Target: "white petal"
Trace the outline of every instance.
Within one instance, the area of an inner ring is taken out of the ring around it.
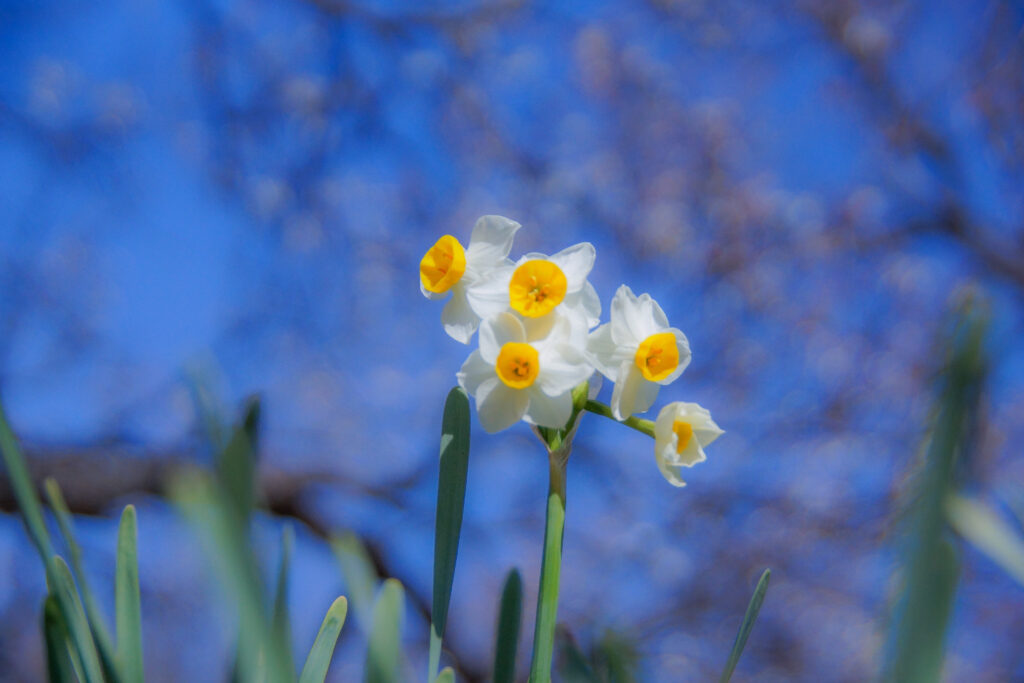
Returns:
[[[616,342],[622,344],[638,344],[648,337],[659,332],[665,331],[668,325],[667,320],[660,306],[646,293],[636,297],[627,285],[622,285],[613,297],[611,310],[612,334]]]
[[[514,389],[504,384],[497,376],[485,381],[478,388],[476,399],[478,418],[485,431],[492,433],[498,432],[511,426],[523,418],[529,402],[529,396],[527,391]]]
[[[565,426],[572,414],[572,401],[571,390],[555,396],[549,396],[535,386],[530,388],[529,405],[526,412],[527,420],[534,424],[547,427],[560,428]]]
[[[501,264],[510,252],[514,236],[521,226],[518,222],[496,215],[487,215],[479,218],[474,225],[466,253],[467,264],[478,270]]]
[[[688,441],[681,452],[675,452],[673,457],[669,462],[679,465],[690,467],[698,463],[706,460],[706,456],[696,435]]]
[[[691,350],[687,339],[684,333],[676,328],[669,328],[667,331],[672,333],[676,339],[676,343],[679,360],[677,367],[666,377],[658,382],[660,385],[667,385],[675,381],[689,365],[691,360]]]
[[[610,323],[606,323],[598,328],[588,336],[587,345],[587,353],[589,360],[596,370],[615,383],[618,378],[618,369],[623,362],[635,356],[636,349],[618,345],[612,340]]]
[[[576,386],[587,380],[593,374],[593,369],[578,350],[566,344],[550,344],[542,347],[539,357],[539,373],[536,382],[544,393],[550,396],[556,396],[572,390]]]
[[[708,411],[695,403],[673,402],[662,408],[655,423],[656,451],[660,460],[684,466],[691,466],[706,459],[706,455],[703,448],[715,440],[723,432],[712,419]],[[677,452],[678,439],[672,427],[677,420],[688,422],[692,427],[694,436],[684,448],[682,453]]]
[[[656,383],[647,381],[631,359],[622,363],[618,371],[618,380],[615,384],[611,401],[611,407],[614,417],[618,420],[623,420],[634,414],[644,412],[650,408],[657,396],[660,386]]]
[[[421,293],[428,299],[434,301],[442,299],[447,295],[447,292],[432,292],[426,289],[423,284],[421,279],[420,284]]]
[[[585,283],[580,295],[583,311],[587,317],[588,329],[593,327],[600,323],[601,309],[602,309],[600,299],[594,287],[588,280]]]
[[[441,319],[445,330],[450,337],[464,344],[468,344],[473,334],[479,325],[480,320],[470,307],[466,298],[465,289],[457,286],[453,291],[453,295],[443,309]]]
[[[567,292],[576,292],[584,286],[586,279],[593,267],[596,256],[596,250],[590,242],[583,242],[569,247],[553,255],[548,258],[560,268],[566,276],[568,287]]]
[[[525,331],[522,324],[515,315],[503,312],[483,322],[480,329],[479,342],[481,355],[484,360],[492,365],[496,363],[499,352],[504,344],[510,342],[526,342]]]
[[[658,457],[657,462],[659,469],[666,480],[675,487],[682,487],[686,486],[686,482],[680,477],[681,467],[678,465],[673,465],[665,462]]]
[[[486,319],[510,309],[509,285],[514,268],[510,265],[501,265],[496,267],[488,273],[468,283],[466,287],[467,299],[474,312],[482,319]]]
[[[469,356],[456,375],[458,383],[468,394],[475,396],[481,384],[487,380],[496,378],[495,368],[481,357],[480,351],[476,349]]]

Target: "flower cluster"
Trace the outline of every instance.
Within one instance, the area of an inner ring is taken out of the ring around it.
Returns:
[[[498,432],[522,420],[541,428],[567,429],[577,409],[572,390],[588,381],[596,371],[614,383],[609,415],[654,436],[658,466],[670,484],[684,486],[679,470],[706,459],[703,449],[722,433],[707,411],[694,403],[675,402],[662,409],[654,423],[636,420],[633,415],[646,412],[656,400],[660,387],[676,380],[691,361],[688,339],[679,329],[670,326],[663,309],[647,294],[636,295],[623,284],[612,299],[609,323],[600,324],[601,302],[588,278],[597,255],[592,243],[579,243],[552,255],[529,253],[514,261],[508,258],[519,223],[500,216],[482,216],[476,223],[466,248],[452,235],[444,235],[425,253],[420,264],[421,291],[429,300],[450,297],[441,314],[445,331],[454,339],[467,345],[478,330],[478,345],[457,374],[459,385],[475,398],[479,420],[487,432]]]

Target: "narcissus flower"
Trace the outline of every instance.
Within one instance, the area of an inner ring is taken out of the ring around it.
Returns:
[[[571,416],[573,408],[572,389],[592,375],[592,370],[577,346],[572,343],[573,332],[569,318],[559,318],[543,338],[533,338],[521,320],[511,313],[504,312],[484,321],[480,328],[479,347],[468,358],[457,375],[459,385],[475,398],[479,419],[485,430],[492,433],[505,429],[522,419],[534,425],[563,428]]]
[[[512,265],[508,257],[515,233],[521,227],[519,223],[500,216],[490,215],[479,218],[472,231],[468,247],[464,248],[456,238],[450,235],[443,235],[426,253],[420,261],[421,292],[428,298],[434,300],[443,298],[450,292],[452,296],[442,311],[442,321],[445,330],[453,339],[467,344],[480,324],[481,317],[475,313],[468,300],[468,295],[498,267]]]
[[[660,386],[669,384],[680,375],[690,362],[691,354],[687,338],[680,330],[670,327],[662,309],[647,293],[636,297],[628,286],[622,285],[615,294],[611,307],[610,322],[599,327],[589,336],[587,345],[588,355],[595,368],[615,384],[610,407],[616,419],[623,420],[634,414],[648,410],[657,397]]]
[[[654,426],[656,460],[659,468],[666,480],[675,486],[682,487],[686,483],[680,478],[681,467],[690,467],[707,459],[703,449],[724,433],[713,420],[708,411],[695,403],[674,402],[666,405],[660,412]]]
[[[599,323],[601,308],[599,297],[587,278],[593,266],[596,253],[592,243],[579,243],[550,256],[533,252],[524,256],[514,264],[496,268],[488,278],[469,293],[469,303],[480,318],[486,319],[511,309],[526,319],[536,319],[557,311],[582,317],[588,329]]]

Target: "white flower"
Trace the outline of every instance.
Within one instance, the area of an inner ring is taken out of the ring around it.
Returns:
[[[670,327],[662,308],[646,293],[637,298],[628,286],[622,285],[612,300],[610,322],[603,325],[590,334],[587,345],[589,357],[595,368],[615,384],[610,407],[616,419],[623,420],[635,413],[647,411],[657,397],[660,385],[667,385],[676,379],[689,364],[691,356],[688,340],[680,330]]]
[[[572,389],[589,378],[593,371],[578,348],[573,345],[571,324],[567,318],[559,318],[544,338],[536,339],[528,336],[527,328],[517,316],[506,312],[484,321],[480,328],[479,347],[468,358],[457,375],[459,385],[475,398],[479,419],[485,430],[492,433],[502,430],[523,419],[534,425],[563,428],[571,416],[573,406]]]
[[[485,280],[496,267],[511,266],[508,256],[515,233],[521,227],[519,223],[500,216],[488,215],[478,219],[472,231],[468,248],[464,249],[457,239],[450,235],[444,235],[426,252],[420,263],[421,292],[428,298],[434,300],[443,298],[450,291],[452,295],[442,312],[442,322],[447,333],[454,339],[463,343],[468,343],[482,320],[469,305],[467,297],[480,282]]]
[[[680,478],[681,467],[690,467],[707,459],[703,449],[724,433],[712,419],[708,411],[695,403],[674,402],[666,405],[660,412],[654,426],[655,442],[655,453],[658,467],[668,482],[675,486],[685,486],[685,482]]]
[[[526,254],[514,264],[496,268],[489,277],[469,293],[469,303],[479,317],[486,319],[511,309],[526,319],[542,318],[553,312],[580,316],[588,329],[598,324],[601,310],[600,300],[594,288],[587,279],[595,260],[596,252],[592,244],[584,242],[569,247],[551,256],[535,253]]]

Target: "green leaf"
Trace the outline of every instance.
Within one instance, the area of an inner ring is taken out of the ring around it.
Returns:
[[[515,664],[519,641],[522,611],[522,581],[519,571],[513,568],[508,574],[505,580],[500,603],[493,670],[493,683],[515,683]]]
[[[55,555],[51,560],[47,572],[47,582],[51,593],[55,598],[82,668],[82,672],[86,683],[101,683],[104,679],[102,667],[83,607],[76,591],[70,569],[63,558]]]
[[[87,618],[99,653],[104,672],[108,679],[115,680],[119,678],[119,667],[116,659],[113,642],[105,620],[92,591],[85,572],[82,557],[81,548],[75,537],[73,518],[57,483],[54,479],[48,478],[43,482],[47,499],[56,519],[60,533],[68,550],[71,567],[79,589]]]
[[[239,631],[237,660],[239,679],[249,681],[261,680],[264,675],[272,681],[288,681],[294,679],[294,671],[288,668],[283,650],[286,644],[273,637],[271,623],[264,600],[263,586],[257,570],[258,564],[252,554],[247,533],[248,527],[241,524],[234,506],[210,477],[198,472],[190,472],[171,483],[171,493],[174,500],[197,531],[224,590],[237,608]]]
[[[770,569],[765,569],[760,578],[749,603],[742,623],[736,637],[724,670],[720,678],[720,683],[728,683],[736,667],[758,615],[765,597],[770,579]]]
[[[570,633],[563,627],[559,627],[555,634],[559,652],[558,670],[562,683],[601,683],[599,679],[593,670],[588,659],[579,648]]]
[[[277,643],[281,643],[281,652],[285,660],[285,665],[289,670],[294,671],[294,664],[291,652],[291,630],[288,606],[289,589],[288,591],[290,561],[294,539],[294,531],[291,524],[285,524],[282,531],[281,553],[277,577],[272,619],[273,637]]]
[[[48,680],[52,683],[73,683],[78,680],[75,676],[75,672],[68,652],[68,634],[57,602],[53,596],[47,596],[44,602],[42,624],[46,648]]]
[[[441,644],[445,629],[453,583],[464,508],[470,441],[470,417],[468,397],[463,389],[456,387],[449,392],[444,409],[440,447],[440,461],[435,526],[433,592],[428,680],[436,676],[440,660]]]
[[[404,623],[404,589],[396,579],[387,579],[383,584],[382,588],[375,602],[364,676],[365,683],[396,683],[401,680],[401,639]]]
[[[368,552],[357,536],[353,532],[331,539],[330,544],[341,566],[343,576],[346,583],[348,596],[359,625],[364,632],[369,633],[373,620],[373,603],[379,580]]]
[[[455,675],[453,669],[450,667],[446,667],[441,671],[435,679],[434,678],[435,683],[454,683],[455,679]]]
[[[1020,584],[1024,585],[1024,539],[992,509],[983,503],[954,494],[947,501],[947,514],[954,529],[973,545],[1003,569]]]
[[[243,525],[247,528],[249,518],[255,503],[258,432],[260,416],[260,399],[253,397],[247,403],[242,422],[236,427],[228,444],[220,453],[216,461],[216,470],[219,483]]]
[[[140,596],[137,557],[137,533],[136,512],[134,506],[128,504],[123,511],[119,527],[115,585],[115,599],[117,650],[117,655],[123,680],[127,683],[141,683],[144,679],[142,647],[142,631]]]
[[[2,404],[0,404],[0,448],[14,494],[17,501],[30,538],[39,552],[44,564],[48,565],[54,554],[54,549],[46,528],[41,506],[16,438],[9,425]]]
[[[335,646],[345,621],[348,609],[347,598],[343,596],[336,599],[329,609],[322,623],[316,638],[305,662],[298,683],[324,683],[333,655]]]

